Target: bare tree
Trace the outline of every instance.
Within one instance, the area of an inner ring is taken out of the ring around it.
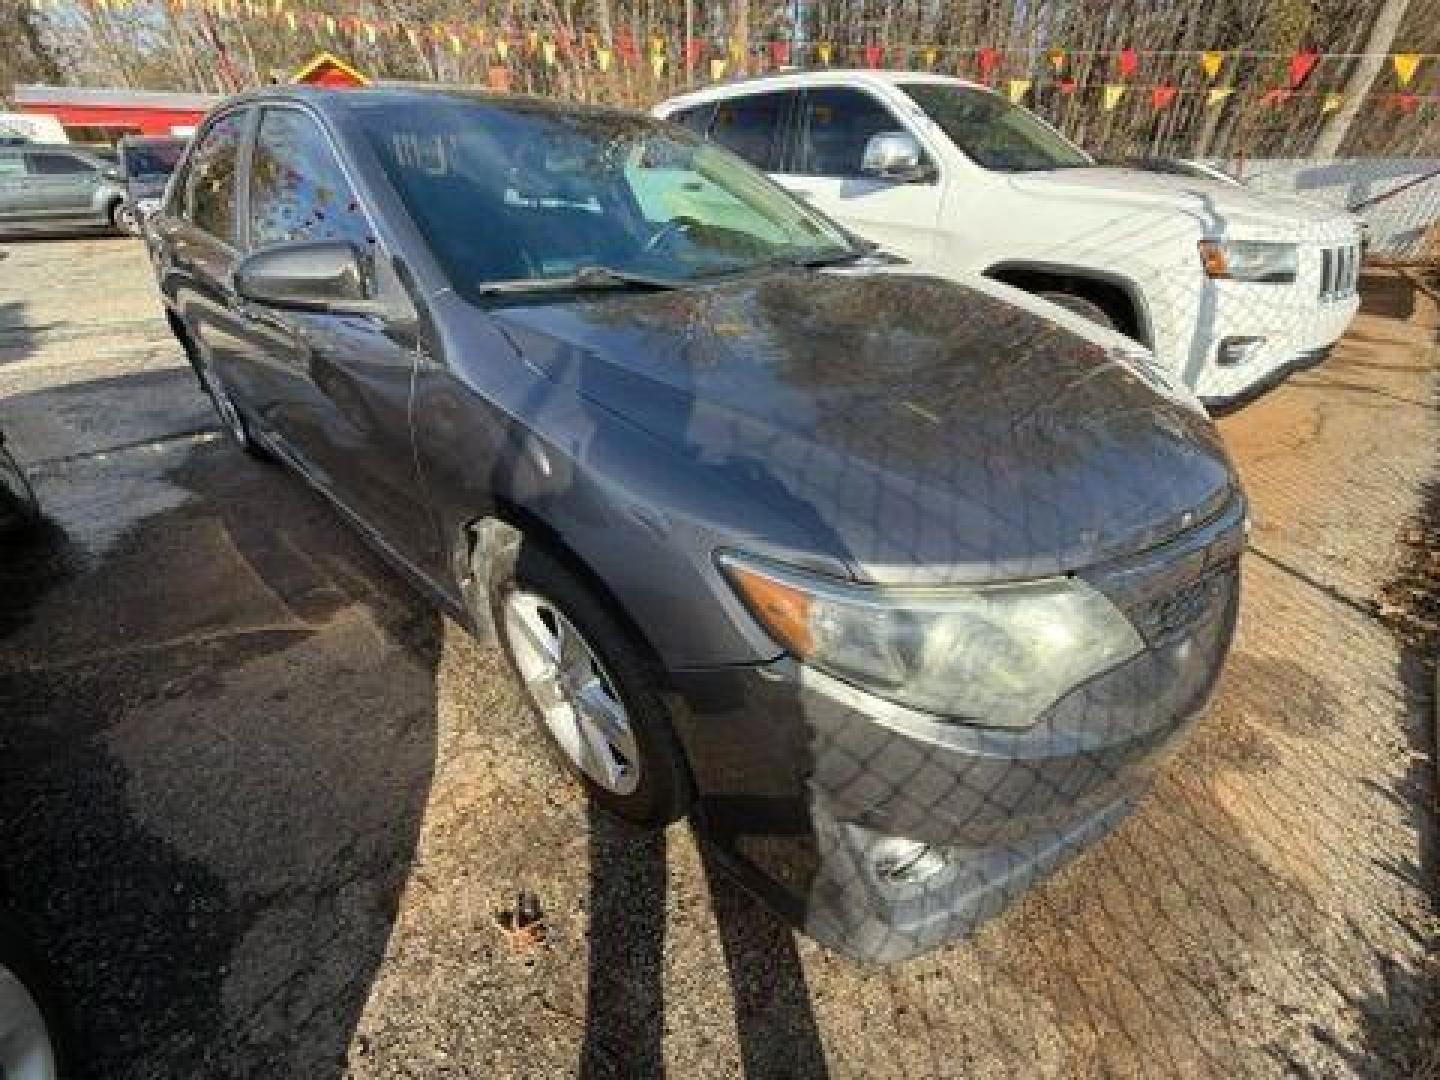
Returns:
[[[1381,5],[1374,18],[1362,55],[1358,58],[1345,86],[1341,106],[1327,117],[1312,147],[1312,155],[1321,158],[1332,158],[1337,155],[1351,129],[1355,119],[1374,85],[1407,12],[1409,0],[1381,0]]]

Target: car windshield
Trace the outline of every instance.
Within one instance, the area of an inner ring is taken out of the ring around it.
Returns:
[[[944,83],[913,83],[904,86],[905,92],[946,134],[962,151],[984,168],[1004,172],[1019,172],[1086,167],[1095,164],[1090,157],[1030,112],[1007,101],[994,93],[976,88]]]
[[[184,149],[184,142],[178,140],[171,142],[128,144],[122,149],[126,174],[133,177],[168,176],[175,170]]]
[[[732,154],[672,126],[645,116],[453,96],[402,99],[356,95],[350,102],[387,175],[458,291],[468,296],[523,293],[525,281],[540,288],[571,279],[581,288],[678,284],[785,263],[810,264],[849,259],[863,252],[844,232]]]

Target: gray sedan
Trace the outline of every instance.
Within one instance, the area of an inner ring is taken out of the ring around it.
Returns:
[[[968,932],[1123,819],[1168,751],[1204,710],[1232,640],[1245,501],[1214,428],[1195,402],[1142,361],[1045,319],[1009,293],[939,279],[865,246],[725,150],[644,115],[447,90],[394,87],[360,91],[276,88],[228,101],[207,118],[151,223],[152,253],[169,321],[236,444],[296,469],[439,605],[507,654],[545,734],[597,804],[646,829],[690,813],[724,864],[827,945],[869,961],[896,961]]]

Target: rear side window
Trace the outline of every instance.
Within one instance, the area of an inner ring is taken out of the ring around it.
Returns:
[[[68,154],[55,153],[32,152],[27,154],[30,172],[37,175],[69,175],[91,173],[97,170],[94,164]]]
[[[865,146],[871,137],[879,133],[905,130],[884,105],[864,91],[839,86],[815,88],[807,91],[799,124],[797,159],[794,171],[799,174],[832,177],[851,177],[860,175]]]
[[[710,138],[764,171],[781,171],[783,166],[786,119],[795,95],[793,90],[726,99],[717,103],[709,134]]]
[[[371,229],[355,195],[317,121],[296,109],[266,109],[263,114],[250,169],[250,244],[254,249],[292,241],[345,240],[361,246],[371,241]]]
[[[236,111],[222,116],[207,130],[202,140],[196,147],[189,165],[186,190],[186,216],[196,227],[233,246],[237,244],[237,186],[236,175],[239,147],[247,116],[245,112]]]

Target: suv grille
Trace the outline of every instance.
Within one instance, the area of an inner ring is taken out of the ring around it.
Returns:
[[[1357,284],[1360,260],[1360,249],[1357,242],[1348,245],[1325,248],[1321,252],[1321,272],[1319,297],[1322,302],[1332,302],[1346,299],[1354,295]]]

